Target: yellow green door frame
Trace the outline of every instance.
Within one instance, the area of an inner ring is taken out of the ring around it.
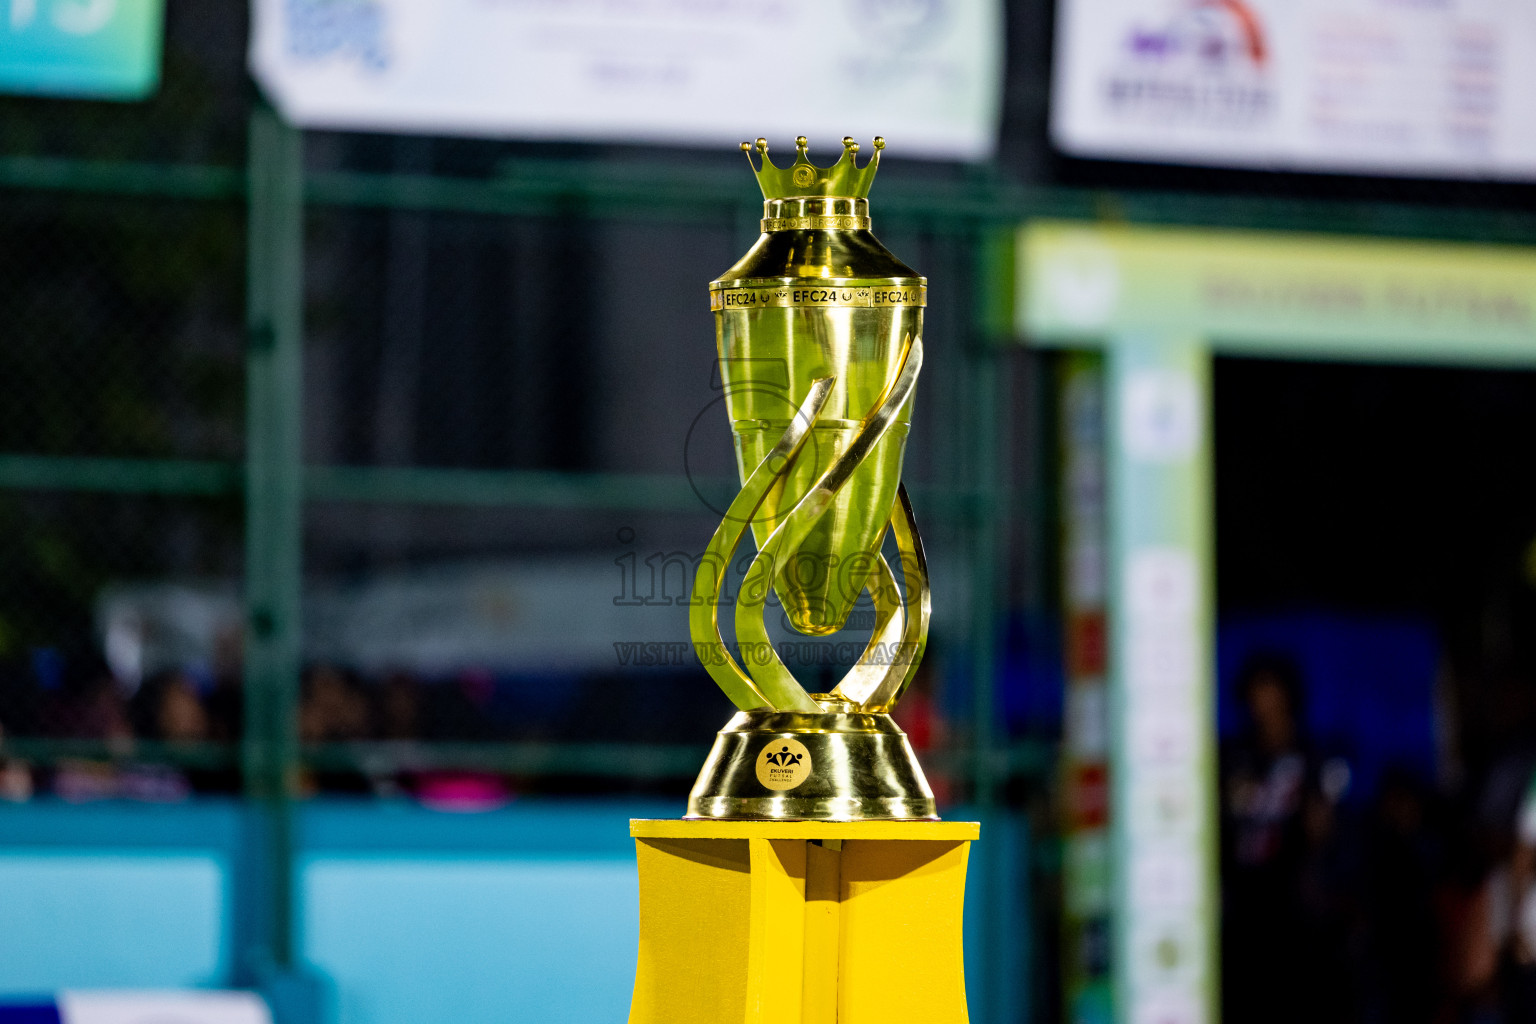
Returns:
[[[1064,559],[1067,574],[1102,572],[1108,615],[1107,699],[1099,722],[1085,721],[1080,709],[1067,722],[1066,750],[1082,746],[1076,732],[1107,729],[1109,764],[1110,1013],[1115,1021],[1215,1022],[1219,1017],[1218,877],[1214,683],[1214,581],[1210,361],[1214,353],[1286,358],[1536,368],[1536,249],[1354,238],[1323,235],[1117,226],[1041,220],[1023,226],[1017,235],[1015,332],[1035,346],[1103,351],[1103,569],[1080,557]],[[1071,1020],[1100,1020],[1106,1009],[1069,965],[1067,1012]],[[1067,836],[1066,864],[1091,864],[1093,836]]]

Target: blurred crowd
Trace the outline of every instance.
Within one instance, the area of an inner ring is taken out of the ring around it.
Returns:
[[[1240,685],[1248,727],[1224,752],[1221,784],[1223,857],[1222,918],[1224,1019],[1252,1024],[1307,1021],[1409,1024],[1521,1024],[1536,1020],[1536,790],[1530,751],[1514,750],[1462,785],[1447,788],[1402,766],[1387,766],[1368,794],[1351,794],[1351,768],[1343,758],[1326,756],[1303,730],[1304,685],[1296,666],[1282,656],[1264,656],[1247,665]]]
[[[46,794],[73,801],[115,798],[173,802],[199,794],[237,794],[242,788],[240,756],[246,693],[238,670],[205,674],[179,669],[153,673],[133,685],[115,676],[103,659],[91,656],[67,660],[45,655],[28,665],[0,668],[0,799],[19,801]],[[495,773],[436,770],[424,753],[424,744],[518,738],[495,707],[505,690],[489,672],[468,671],[448,679],[425,680],[404,671],[369,677],[327,664],[304,671],[297,710],[298,732],[306,754],[300,789],[308,794],[413,795],[428,801],[498,804],[511,797],[512,780]]]

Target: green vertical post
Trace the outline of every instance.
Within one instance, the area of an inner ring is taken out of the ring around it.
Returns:
[[[968,639],[970,676],[973,798],[985,827],[993,828],[993,840],[980,843],[975,853],[985,899],[974,911],[981,916],[982,974],[976,984],[980,1005],[975,1008],[977,1020],[1013,1019],[1019,1008],[1010,1006],[1009,985],[1017,972],[1008,955],[1010,923],[1004,894],[1012,891],[1008,851],[1014,846],[1001,831],[1011,826],[999,811],[1006,767],[999,739],[997,687],[999,633],[1009,505],[1007,427],[1003,392],[1006,385],[993,327],[999,298],[995,285],[1009,281],[992,272],[999,257],[995,236],[983,231],[970,239],[968,254],[974,285],[963,366],[963,404],[967,488],[975,503],[966,516],[970,578]]]
[[[998,704],[996,695],[998,624],[1002,605],[1001,582],[1007,544],[1011,472],[1006,444],[1010,434],[1003,394],[1007,382],[1000,365],[999,324],[1007,325],[1008,317],[1000,312],[1011,293],[1011,273],[997,270],[1011,259],[1011,237],[983,230],[971,240],[971,278],[975,282],[965,364],[966,457],[970,466],[969,489],[977,502],[970,515],[971,620],[970,624],[975,798],[982,810],[993,809],[1000,795],[1003,769],[998,740]]]
[[[247,792],[256,815],[255,879],[266,903],[245,939],[255,948],[244,951],[255,971],[287,972],[294,965],[292,781],[297,763],[297,707],[300,665],[300,604],[302,520],[301,378],[303,218],[301,134],[268,108],[258,107],[249,126],[245,511],[246,560],[245,729],[243,754]]]
[[[1129,1024],[1141,1021],[1216,1022],[1218,1017],[1216,810],[1215,796],[1213,582],[1209,349],[1195,338],[1153,335],[1118,338],[1107,356],[1110,582],[1111,840],[1114,902],[1112,972],[1116,1020]]]

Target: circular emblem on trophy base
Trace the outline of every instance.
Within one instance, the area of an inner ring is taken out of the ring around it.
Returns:
[[[808,778],[813,768],[813,760],[807,747],[797,740],[789,738],[772,740],[763,748],[756,759],[755,772],[757,779],[765,788],[776,791],[784,791],[796,788]]]

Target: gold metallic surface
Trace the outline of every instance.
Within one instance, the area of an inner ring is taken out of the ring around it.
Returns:
[[[788,712],[739,712],[720,733],[688,800],[688,818],[748,818],[836,820],[897,819],[937,819],[935,801],[905,735],[886,714],[834,710],[811,714]],[[782,740],[792,740],[806,748],[811,767],[807,779],[791,791],[775,791],[759,781],[755,766],[765,750],[771,754]]]
[[[695,649],[706,669],[730,699],[743,711],[768,710],[786,706],[803,710],[819,710],[804,692],[779,696],[779,701],[770,700],[731,655],[720,633],[717,618],[720,591],[730,567],[731,556],[768,493],[780,481],[782,467],[789,465],[810,435],[812,425],[826,401],[832,386],[831,379],[813,380],[801,408],[773,449],[746,481],[711,540],[696,575],[694,591],[690,605],[690,627]]]
[[[722,287],[711,290],[711,311],[747,309],[833,306],[837,307],[926,306],[926,286],[893,282],[889,284],[845,286],[826,284],[772,285],[765,287]]]
[[[903,575],[914,598],[910,607],[902,607],[899,594],[894,594],[894,579],[886,582],[898,616],[892,624],[899,639],[895,648],[899,655],[888,660],[890,666],[883,671],[865,673],[860,671],[878,666],[858,664],[833,691],[833,696],[849,700],[870,712],[888,712],[905,692],[915,675],[924,652],[931,614],[931,600],[926,559],[906,490],[903,486],[898,492],[898,506],[890,521],[903,565]],[[878,610],[882,599],[882,591],[876,590],[875,600]],[[876,636],[884,639],[877,613]]]
[[[763,231],[802,230],[819,229],[823,230],[838,229],[850,230],[859,229],[868,229],[871,224],[868,218],[848,216],[805,216],[803,217],[786,217],[766,218],[760,222]]]
[[[921,341],[914,342],[898,376],[880,404],[860,426],[842,450],[760,546],[758,555],[751,563],[736,601],[735,623],[738,646],[762,653],[752,660],[752,675],[763,689],[781,693],[798,689],[798,684],[773,648],[762,617],[770,585],[782,594],[777,585],[787,578],[795,582],[795,561],[804,558],[806,543],[892,426],[897,412],[909,402],[922,362]],[[868,567],[856,577],[851,573],[846,577],[857,580],[860,590],[870,583],[869,574],[886,564],[877,549],[860,554],[868,560]],[[887,566],[874,582],[882,582],[891,575]],[[878,643],[881,630],[877,629],[875,638]]]
[[[803,137],[793,166],[774,168],[758,140],[765,205],[762,236],[746,255],[709,286],[721,373],[743,487],[712,539],[697,574],[689,621],[696,649],[707,670],[742,712],[720,734],[688,804],[690,817],[848,820],[935,817],[933,798],[908,742],[887,714],[915,674],[926,640],[930,609],[926,563],[900,476],[916,385],[923,361],[922,324],[927,282],[885,249],[869,230],[867,195],[879,154],[861,169],[853,160],[858,146],[846,138],[843,159],[827,170],[809,164]],[[861,594],[871,594],[875,626],[862,656],[831,695],[809,696],[779,656],[762,621],[769,592],[778,596],[789,624],[804,635],[823,636],[840,631]],[[733,616],[739,663],[719,630],[719,598],[730,564],[750,525],[758,550],[741,587]],[[880,551],[889,528],[901,559],[901,582]]]
[[[740,146],[756,173],[764,195],[768,199],[795,197],[818,196],[861,199],[867,196],[884,147],[884,140],[877,136],[873,141],[875,152],[862,168],[856,165],[856,155],[860,146],[849,136],[842,140],[844,151],[837,163],[829,168],[819,168],[811,163],[807,155],[808,140],[803,136],[796,139],[796,159],[788,168],[778,168],[769,160],[767,140],[758,138],[755,145],[744,141]],[[757,162],[751,157],[755,149],[758,155]]]
[[[858,424],[875,411],[906,357],[913,339],[921,339],[925,281],[883,248],[870,231],[765,232],[746,255],[710,286],[723,299],[715,312],[718,354],[741,477],[744,481],[780,438],[813,379],[834,378],[833,390],[804,458],[796,459],[781,489],[770,495],[752,528],[760,548],[787,512],[858,435]],[[837,495],[834,506],[796,552],[795,574],[775,587],[794,628],[809,635],[825,635],[839,630],[863,588],[884,531],[899,479],[911,409],[911,400],[896,414],[894,427],[858,469],[854,480]],[[726,305],[725,294],[740,290],[771,298],[772,304]]]
[[[765,233],[794,230],[867,230],[871,227],[867,199],[832,197],[797,197],[766,200],[760,229]]]

